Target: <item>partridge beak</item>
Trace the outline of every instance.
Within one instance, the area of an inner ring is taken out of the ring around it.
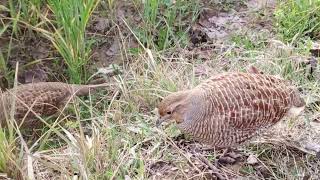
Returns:
[[[162,118],[158,118],[156,122],[156,127],[159,127],[162,123],[164,120]]]

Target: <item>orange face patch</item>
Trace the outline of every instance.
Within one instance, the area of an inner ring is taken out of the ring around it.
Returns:
[[[182,123],[184,121],[182,115],[177,113],[174,113],[172,117],[172,119],[173,119],[178,123]]]

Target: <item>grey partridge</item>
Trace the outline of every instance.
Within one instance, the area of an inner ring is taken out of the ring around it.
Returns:
[[[195,139],[205,144],[218,149],[230,148],[243,142],[257,135],[259,131],[270,127],[278,122],[287,115],[299,115],[304,108],[305,104],[304,100],[300,97],[299,92],[295,87],[285,80],[269,75],[262,74],[257,72],[253,73],[231,72],[221,74],[210,78],[192,89],[173,93],[163,99],[158,106],[158,111],[160,116],[157,122],[157,126],[166,121],[174,120],[179,128],[185,133],[192,135]]]
[[[38,126],[41,121],[35,118],[36,114],[42,116],[42,115],[49,116],[54,114],[63,106],[68,102],[73,95],[79,96],[83,96],[88,95],[91,88],[103,87],[107,84],[89,85],[81,85],[69,84],[58,82],[38,82],[40,83],[35,83],[20,85],[14,88],[8,90],[1,94],[0,95],[0,121],[1,127],[7,126],[6,119],[9,117],[14,100],[15,100],[14,118],[17,122],[19,126],[24,118],[23,127],[34,127]],[[29,111],[30,106],[31,108],[33,112]]]

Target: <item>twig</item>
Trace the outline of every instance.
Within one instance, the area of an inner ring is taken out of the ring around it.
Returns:
[[[201,173],[201,170],[191,161],[190,157],[186,156],[184,152],[175,144],[173,140],[164,133],[158,129],[155,130],[160,133],[165,139],[169,141],[172,146],[179,152],[177,153],[181,153],[179,154],[185,157],[184,158],[188,161],[188,163],[194,167],[197,172]]]
[[[201,154],[197,154],[196,156],[212,170],[214,175],[219,179],[221,180],[225,180],[226,178],[221,175],[221,171],[209,161],[203,156]]]

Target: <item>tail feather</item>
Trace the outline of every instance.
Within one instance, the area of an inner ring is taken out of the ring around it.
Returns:
[[[258,68],[254,66],[250,66],[247,70],[248,73],[259,74],[263,74],[263,72],[258,69]]]
[[[90,85],[77,85],[75,84],[71,85],[71,92],[76,95],[79,96],[83,96],[87,95],[91,92],[93,92],[97,90],[99,88],[101,88],[106,87],[111,85],[107,83],[102,83],[104,84]]]

